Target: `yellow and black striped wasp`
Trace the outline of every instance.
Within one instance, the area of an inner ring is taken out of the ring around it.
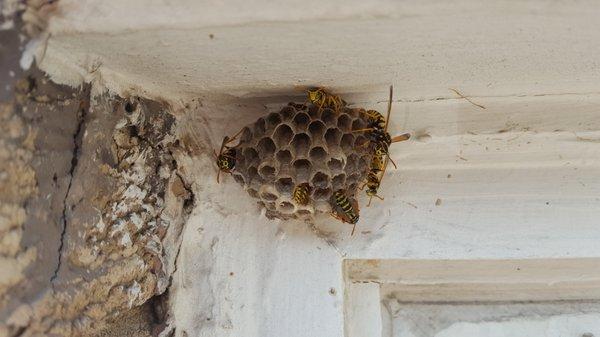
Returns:
[[[366,180],[364,184],[360,189],[362,190],[366,185],[366,193],[370,198],[367,207],[369,207],[372,200],[372,197],[376,197],[382,200],[384,199],[377,194],[377,193],[387,165],[387,157],[375,154],[372,159],[370,168],[367,174]]]
[[[236,149],[226,145],[232,142],[240,135],[243,129],[236,134],[231,138],[227,136],[224,137],[222,143],[219,154],[214,150],[213,150],[217,165],[218,169],[217,178],[217,183],[219,183],[219,177],[221,172],[230,173],[234,169],[236,161]]]
[[[315,88],[309,88],[307,91],[308,100],[320,110],[323,108],[331,108],[337,113],[344,107],[348,104],[338,96],[331,93],[325,89],[321,87],[317,87]]]
[[[366,117],[369,126],[372,127],[376,128],[385,129],[386,125],[386,120],[378,111],[374,110],[368,110],[361,113]]]
[[[387,117],[383,118],[381,114],[374,110],[370,110],[365,113],[368,123],[367,129],[355,130],[352,132],[365,132],[370,141],[366,144],[373,144],[373,155],[369,172],[368,172],[365,184],[367,187],[366,193],[370,198],[368,205],[369,207],[374,196],[383,200],[377,193],[387,166],[388,159],[397,169],[396,165],[389,155],[389,146],[393,143],[408,140],[411,134],[406,133],[392,138],[387,131],[392,104],[393,92],[393,86],[390,86],[390,92],[387,113]]]
[[[310,188],[308,183],[304,183],[299,185],[298,185],[294,188],[293,195],[293,200],[297,203],[301,205],[307,205],[310,199],[309,191],[309,187]]]
[[[343,190],[339,190],[333,193],[332,200],[332,210],[331,215],[335,218],[345,223],[354,224],[351,235],[353,235],[355,230],[356,225],[359,219],[359,212],[358,205],[356,200],[352,201],[348,198]]]
[[[389,124],[389,119],[391,111],[393,94],[393,86],[390,86],[390,91],[387,112],[387,117],[385,118],[378,112],[375,110],[370,110],[363,112],[363,113],[367,119],[367,128],[355,130],[351,132],[364,132],[369,140],[368,144],[374,144],[374,153],[380,155],[386,156],[389,158],[389,152],[388,154],[389,146],[393,143],[408,140],[411,134],[407,133],[392,138],[387,131]],[[397,167],[391,158],[390,160],[395,167]]]

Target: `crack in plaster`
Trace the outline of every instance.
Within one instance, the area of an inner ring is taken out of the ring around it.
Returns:
[[[52,288],[54,289],[54,283],[57,277],[62,264],[64,245],[64,240],[66,233],[68,223],[67,216],[67,200],[70,194],[75,171],[81,151],[83,136],[85,129],[85,124],[86,118],[89,108],[89,102],[84,102],[82,101],[78,110],[77,115],[78,124],[75,132],[73,135],[73,149],[70,168],[69,171],[69,181],[63,201],[63,206],[61,218],[63,226],[61,232],[58,250],[58,260],[57,265],[50,280]],[[89,92],[86,96],[89,96]]]

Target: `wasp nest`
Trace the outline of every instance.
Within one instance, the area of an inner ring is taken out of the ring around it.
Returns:
[[[311,220],[316,212],[331,212],[330,199],[334,191],[342,189],[351,197],[365,177],[370,159],[368,140],[361,132],[351,132],[367,127],[367,122],[361,115],[358,109],[343,108],[336,112],[328,108],[321,109],[301,104],[290,103],[278,112],[259,119],[242,130],[239,145],[235,146],[236,154],[235,170],[232,175],[260,205],[266,208],[266,215],[271,218],[287,219],[292,218]],[[293,196],[294,188],[307,183],[309,199],[305,205],[294,200]]]

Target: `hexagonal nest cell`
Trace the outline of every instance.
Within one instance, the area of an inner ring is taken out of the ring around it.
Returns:
[[[251,197],[258,199],[258,204],[266,209],[266,215],[270,218],[288,219],[294,218],[312,221],[317,212],[329,213],[331,209],[329,201],[334,191],[341,189],[346,190],[346,195],[352,198],[356,192],[356,188],[366,176],[371,158],[370,146],[364,146],[365,139],[362,135],[351,131],[367,127],[367,122],[358,109],[344,107],[337,112],[331,109],[290,103],[277,113],[272,113],[245,127],[241,133],[239,145],[235,146],[236,160],[234,176],[236,181],[241,184]],[[303,184],[308,184],[309,201],[306,205],[296,202],[293,197],[295,188]]]

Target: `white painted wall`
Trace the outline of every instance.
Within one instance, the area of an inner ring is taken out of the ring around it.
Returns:
[[[433,304],[390,303],[386,304],[393,313],[393,329],[388,336],[397,337],[462,337],[466,336],[519,337],[544,336],[561,337],[580,337],[597,336],[600,332],[598,309],[597,304],[584,303],[544,302],[542,303],[521,303],[509,305],[505,303],[482,305],[468,303],[464,304]]]
[[[576,5],[566,1],[533,1],[529,2],[497,1],[486,3],[470,0],[447,3],[440,1],[337,1],[299,0],[275,2],[263,0],[222,2],[185,0],[148,2],[141,0],[117,1],[65,0],[49,27],[50,39],[47,48],[41,48],[39,62],[43,69],[51,69],[55,79],[73,83],[82,79],[94,79],[116,91],[141,93],[174,101],[195,99],[201,94],[219,94],[243,97],[290,95],[296,85],[325,85],[344,92],[377,94],[380,101],[386,98],[380,90],[392,83],[397,87],[397,98],[408,100],[454,97],[447,87],[456,87],[471,95],[496,96],[580,93],[597,93],[600,70],[596,57],[600,51],[600,45],[594,42],[597,36],[597,19],[600,9],[594,1],[579,1]]]
[[[199,203],[186,228],[174,284],[173,322],[178,336],[243,336],[413,336],[399,328],[418,315],[399,315],[378,285],[363,285],[343,274],[343,260],[392,259],[420,264],[419,260],[492,260],[573,258],[574,269],[585,267],[577,258],[600,258],[600,179],[600,67],[596,58],[600,53],[598,21],[600,9],[594,1],[475,2],[407,1],[289,1],[273,3],[259,0],[230,2],[196,1],[77,1],[63,0],[49,27],[49,43],[38,50],[38,63],[57,81],[74,84],[91,80],[97,92],[107,89],[123,95],[136,94],[168,100],[178,111],[182,134],[189,134],[200,153],[192,157],[178,154],[191,180]],[[355,105],[384,110],[388,84],[396,88],[391,133],[412,132],[413,140],[392,146],[392,156],[401,166],[386,175],[381,191],[386,201],[362,208],[358,234],[350,238],[350,227],[324,217],[314,228],[301,223],[268,221],[231,179],[217,186],[209,152],[227,135],[291,100],[304,100],[296,87],[315,84],[330,86]],[[486,323],[484,318],[457,319],[439,331],[437,336],[517,336],[522,330],[544,336],[572,336],[596,329],[597,307],[585,309],[559,303],[541,321],[517,310],[513,320]],[[452,86],[486,108],[477,107],[448,90]],[[471,310],[452,304],[451,308],[429,307],[432,312]],[[491,317],[508,307],[487,305]],[[448,281],[442,278],[426,285],[435,288]],[[381,321],[375,319],[379,302]]]

